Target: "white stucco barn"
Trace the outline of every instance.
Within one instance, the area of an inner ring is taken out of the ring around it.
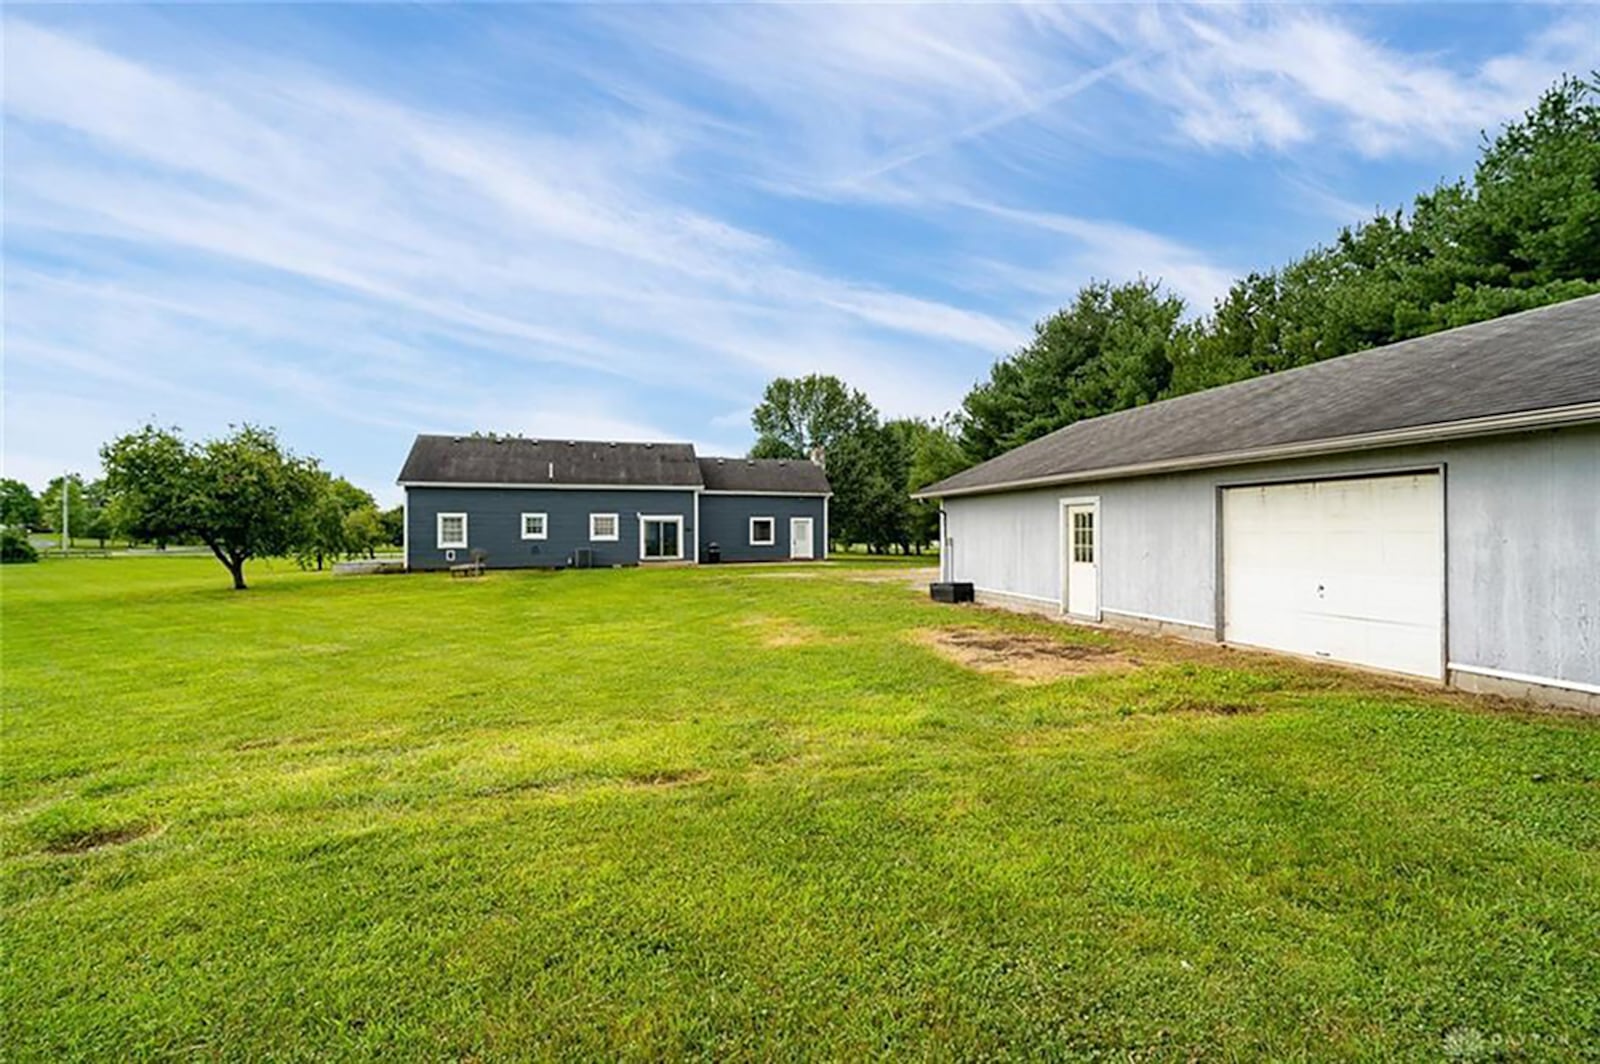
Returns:
[[[927,488],[920,496],[942,500],[944,579],[973,583],[979,598],[1080,619],[1263,648],[1439,680],[1467,688],[1600,709],[1600,296],[1592,296],[1076,423]]]

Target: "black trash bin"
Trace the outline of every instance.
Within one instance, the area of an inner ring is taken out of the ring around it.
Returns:
[[[720,546],[715,542],[711,542],[706,546],[704,561],[709,564],[721,563],[721,555]]]
[[[930,595],[933,601],[945,603],[966,603],[975,601],[975,589],[973,584],[969,582],[936,582],[929,585]]]

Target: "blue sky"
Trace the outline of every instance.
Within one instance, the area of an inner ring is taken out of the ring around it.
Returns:
[[[502,431],[536,436],[691,440],[708,452],[740,453],[750,442],[748,412],[770,377],[825,371],[863,388],[886,414],[940,415],[1088,278],[1159,277],[1203,310],[1235,274],[1280,263],[1368,213],[1470,169],[1481,132],[1522,111],[1558,74],[1600,68],[1600,22],[1593,7],[1491,6],[517,6],[11,6],[5,17],[5,470],[38,485],[64,467],[93,472],[99,443],[150,418],[205,436],[241,420],[275,425],[291,446],[394,502],[393,478],[415,431]]]

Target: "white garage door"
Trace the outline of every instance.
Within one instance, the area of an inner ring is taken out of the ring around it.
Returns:
[[[1435,473],[1360,479],[1320,481],[1225,489],[1223,496],[1225,638],[1230,641],[1433,678],[1442,677],[1443,572],[1444,552],[1441,476]]]

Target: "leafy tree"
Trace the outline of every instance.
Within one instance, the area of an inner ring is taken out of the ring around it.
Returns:
[[[1011,357],[995,364],[988,380],[976,386],[963,402],[961,443],[970,460],[980,462],[1080,419],[1117,411],[1158,398],[1170,385],[1174,350],[1187,339],[1181,321],[1185,307],[1180,297],[1164,292],[1159,283],[1142,279],[1128,284],[1091,283],[1080,290],[1072,305],[1036,324],[1034,338]]]
[[[86,528],[89,521],[89,511],[82,478],[77,474],[71,474],[66,477],[57,477],[51,480],[40,497],[41,527],[53,532],[61,533],[63,485],[65,481],[67,494],[67,516],[70,534],[87,535]]]
[[[970,465],[948,421],[937,423],[916,419],[898,419],[886,423],[884,428],[891,438],[891,453],[883,459],[886,475],[900,480],[902,487],[900,511],[890,525],[897,533],[892,541],[904,550],[921,552],[939,536],[939,510],[937,502],[911,499],[909,495]]]
[[[285,451],[272,430],[245,424],[224,436],[197,443],[186,443],[176,430],[147,426],[102,447],[107,489],[129,529],[137,536],[162,542],[190,535],[204,543],[230,572],[235,590],[245,590],[244,565],[250,558],[287,554],[300,545],[319,490],[317,462]]]
[[[40,527],[42,514],[38,499],[28,485],[20,480],[6,478],[0,480],[0,526],[25,530]]]
[[[106,473],[105,482],[114,526],[133,539],[153,542],[160,546],[182,539],[193,525],[188,507],[196,458],[176,429],[147,425],[102,447],[101,456]]]
[[[403,506],[396,506],[380,513],[384,538],[382,542],[387,545],[395,547],[400,547],[404,545],[404,530],[405,512]]]
[[[1567,77],[1551,87],[1525,116],[1485,141],[1472,180],[1443,184],[1416,197],[1409,212],[1397,211],[1342,230],[1330,246],[1318,248],[1278,270],[1255,274],[1236,282],[1187,345],[1177,348],[1169,394],[1181,394],[1600,291],[1600,82]]]
[[[375,502],[371,494],[342,478],[317,471],[315,499],[305,515],[305,525],[296,543],[295,556],[301,567],[323,570],[326,560],[368,552],[364,529],[360,544],[351,540],[346,520],[352,513],[364,509],[375,510]]]
[[[375,506],[368,505],[353,509],[345,515],[344,522],[345,548],[348,556],[375,557],[377,548],[385,544],[387,539],[381,515]]]
[[[85,537],[97,540],[103,550],[115,531],[107,492],[104,479],[89,482],[84,487],[83,492],[86,514],[80,533],[77,525],[73,530]]]
[[[884,434],[877,411],[865,395],[832,376],[814,375],[796,379],[779,378],[769,383],[751,418],[758,437],[750,457],[802,459],[815,455],[823,459],[834,494],[830,508],[830,537],[847,542],[867,542],[877,550],[893,539],[904,506],[903,481],[888,467],[894,460],[894,441]]]
[[[1592,74],[1589,80],[1563,76],[1520,121],[1509,124],[1492,141],[1487,138],[1473,179],[1480,219],[1477,226],[1479,252],[1505,267],[1515,287],[1536,287],[1559,281],[1600,281],[1600,78]]]
[[[749,456],[759,458],[808,458],[818,449],[826,456],[833,446],[846,438],[876,427],[879,415],[864,394],[847,386],[836,377],[816,374],[796,379],[780,378],[770,382],[751,417],[758,438]]]
[[[962,471],[970,465],[950,422],[932,424],[917,422],[918,428],[914,433],[908,469],[907,486],[909,492],[914,492]],[[938,502],[923,500],[910,502],[910,518],[913,541],[920,552],[923,545],[939,539]]]
[[[828,474],[833,496],[830,506],[830,522],[838,539],[846,543],[863,543],[873,552],[884,552],[891,544],[906,545],[908,538],[908,521],[903,462],[897,453],[898,439],[892,431],[879,425],[840,438],[829,453]]]

